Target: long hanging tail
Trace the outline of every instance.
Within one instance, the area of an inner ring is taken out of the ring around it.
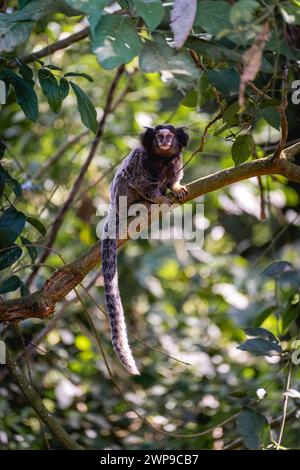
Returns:
[[[112,343],[117,354],[121,362],[130,373],[136,375],[140,375],[132,354],[128,341],[127,333],[123,308],[120,296],[118,281],[117,264],[117,240],[112,238],[103,238],[101,245],[102,267],[104,279],[105,297],[105,301],[110,325],[112,334]]]

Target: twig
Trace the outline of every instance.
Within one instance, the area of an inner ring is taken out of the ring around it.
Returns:
[[[88,26],[80,31],[73,34],[63,39],[49,45],[44,48],[40,49],[39,51],[28,54],[19,58],[22,62],[27,63],[33,62],[37,59],[40,59],[44,57],[52,54],[58,50],[67,48],[68,46],[88,37],[90,30]],[[18,63],[16,59],[12,59],[7,63],[7,67],[12,68],[17,67]]]
[[[73,137],[61,146],[55,154],[50,158],[45,161],[33,174],[31,178],[35,179],[39,179],[44,173],[48,171],[48,169],[58,161],[70,147],[74,145],[81,140],[81,138],[89,134],[89,131],[83,131],[83,132]]]
[[[78,191],[86,173],[95,155],[103,134],[104,127],[111,108],[113,99],[119,80],[125,71],[125,67],[123,65],[118,68],[113,81],[110,86],[107,96],[103,114],[98,125],[97,131],[86,160],[82,167],[66,201],[61,207],[57,214],[47,239],[46,245],[49,249],[53,246],[58,232],[63,222],[66,213],[69,209]],[[49,256],[49,250],[42,252],[37,263],[43,263]],[[38,265],[32,272],[26,285],[29,287],[39,269]]]
[[[18,363],[23,360],[26,354],[31,354],[39,349],[38,346],[45,338],[55,327],[64,314],[67,308],[78,299],[75,295],[71,300],[65,300],[56,315],[54,315],[48,323],[29,341],[24,349],[17,354],[15,361]],[[87,294],[89,291],[93,286],[100,275],[100,270],[93,277],[89,283],[84,289]],[[0,370],[0,384],[7,374],[7,369],[4,368],[3,370]]]
[[[47,426],[52,434],[61,444],[64,448],[72,450],[83,450],[84,448],[75,442],[65,431],[57,420],[44,405],[40,397],[30,384],[28,380],[19,367],[11,357],[9,352],[6,349],[6,363],[10,373],[13,378],[18,385],[25,397],[41,419]]]
[[[277,446],[277,450],[279,450],[281,445],[282,440],[286,421],[287,415],[287,410],[289,398],[290,397],[286,394],[284,397],[283,412],[282,419],[279,436]],[[292,369],[293,365],[291,360],[290,360],[288,369],[286,387],[286,393],[290,389],[290,385],[292,373]]]
[[[288,123],[286,115],[286,110],[288,105],[287,92],[287,83],[288,67],[284,68],[282,83],[282,100],[280,105],[278,109],[280,115],[281,135],[280,140],[273,156],[273,160],[279,159],[286,144],[288,136]]]
[[[195,433],[186,433],[188,434],[166,431],[158,427],[153,425],[149,420],[142,415],[126,397],[123,392],[119,384],[115,378],[112,370],[107,360],[106,354],[102,344],[101,338],[88,309],[77,290],[75,289],[76,294],[86,314],[88,320],[90,324],[92,330],[94,334],[99,351],[102,356],[109,374],[110,378],[117,389],[121,397],[124,402],[137,416],[137,417],[155,433],[158,433],[166,436],[173,437],[181,439],[189,438],[196,438],[208,435],[212,433],[216,427],[224,426],[233,422],[237,418],[237,413],[227,418],[220,423],[218,423],[211,427],[203,431]]]

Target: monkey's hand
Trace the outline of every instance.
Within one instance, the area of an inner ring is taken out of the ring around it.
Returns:
[[[178,183],[173,186],[172,185],[171,191],[175,198],[181,203],[182,203],[186,200],[188,192],[187,188],[179,183]]]

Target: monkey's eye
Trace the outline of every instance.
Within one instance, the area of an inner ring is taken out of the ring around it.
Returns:
[[[156,135],[157,141],[159,145],[168,144],[169,146],[172,142],[173,138],[173,134],[168,132],[169,133],[159,133]]]

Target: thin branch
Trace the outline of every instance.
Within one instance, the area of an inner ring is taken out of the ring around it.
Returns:
[[[43,174],[47,172],[49,168],[57,162],[71,146],[75,145],[78,142],[84,137],[89,134],[89,130],[87,130],[73,137],[61,146],[54,155],[46,160],[33,174],[31,178],[36,179],[40,179]]]
[[[84,448],[75,442],[65,431],[57,420],[49,411],[45,406],[39,395],[33,388],[28,380],[19,367],[11,357],[9,352],[6,350],[6,363],[10,373],[13,378],[18,385],[24,395],[41,420],[46,424],[52,434],[61,444],[64,448],[72,450],[84,450]]]
[[[286,110],[288,106],[288,102],[287,95],[288,92],[287,87],[287,82],[288,68],[285,66],[282,81],[282,98],[281,103],[278,109],[280,116],[281,137],[274,154],[273,159],[275,160],[279,158],[286,144],[288,136],[288,123],[286,115]]]
[[[67,199],[61,207],[57,214],[47,239],[46,245],[48,248],[52,248],[59,230],[63,222],[65,215],[69,209],[79,189],[87,171],[96,153],[97,149],[102,137],[107,118],[110,113],[114,95],[118,84],[121,77],[125,71],[125,67],[122,65],[117,70],[114,79],[111,84],[108,92],[102,117],[99,122],[96,134],[85,162],[82,167],[78,176]],[[39,257],[38,263],[42,263],[49,257],[49,250],[44,250]],[[38,265],[37,268],[33,270],[28,280],[27,284],[29,287],[39,269]]]
[[[280,431],[277,446],[277,450],[279,450],[281,445],[282,440],[286,421],[287,416],[287,412],[289,397],[290,396],[286,393],[284,397],[283,411],[282,420],[280,428]],[[292,370],[293,364],[291,360],[290,361],[288,369],[286,387],[286,391],[287,393],[290,388],[291,378],[292,374]]]
[[[22,62],[27,63],[33,62],[37,59],[40,59],[46,56],[50,55],[58,50],[64,49],[71,45],[84,39],[88,36],[90,31],[89,26],[67,37],[49,45],[44,48],[40,49],[39,51],[30,53],[19,58]],[[7,63],[7,67],[12,68],[16,67],[18,64],[16,59],[12,59]]]
[[[100,252],[99,242],[95,244],[69,264],[62,267],[55,272],[48,280],[40,290],[28,296],[22,298],[10,300],[0,303],[0,322],[22,320],[28,318],[46,318],[54,313],[56,303],[64,298],[70,291],[76,287],[89,272],[95,267],[100,265]],[[188,191],[187,202],[208,193],[218,190],[236,182],[262,175],[279,174],[293,181],[300,183],[300,167],[294,164],[290,161],[296,154],[300,152],[300,141],[291,147],[283,152],[280,160],[274,160],[270,157],[244,163],[238,166],[229,168],[201,178],[187,185]],[[127,240],[118,240],[118,247],[122,246]],[[145,223],[145,228],[149,223],[149,214],[147,220],[140,223]],[[170,200],[176,201],[170,196]]]

